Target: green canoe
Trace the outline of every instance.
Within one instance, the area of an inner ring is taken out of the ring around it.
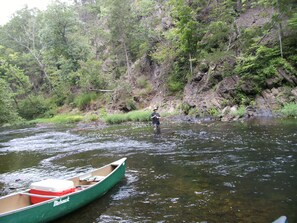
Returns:
[[[102,196],[124,177],[126,168],[126,158],[123,158],[86,174],[69,179],[67,181],[72,181],[74,186],[74,191],[70,193],[59,196],[52,196],[32,194],[30,189],[24,191],[8,195],[0,198],[0,223],[29,223],[48,222],[65,215],[81,207]],[[32,204],[32,197],[38,197],[43,200],[38,203]],[[44,199],[48,200],[43,201]]]

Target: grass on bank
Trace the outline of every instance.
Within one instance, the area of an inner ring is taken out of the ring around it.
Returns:
[[[152,112],[150,111],[131,111],[131,112],[120,114],[108,114],[105,116],[103,118],[104,121],[109,124],[118,124],[123,122],[132,121],[136,121],[141,122],[150,121],[150,116]]]
[[[62,115],[57,115],[53,117],[49,118],[41,118],[35,119],[29,122],[32,123],[46,123],[61,124],[74,123],[82,121],[85,118],[81,115],[75,114],[60,114]]]
[[[100,115],[96,115],[92,114],[91,115],[71,114],[62,114],[49,118],[41,118],[35,119],[29,122],[29,123],[33,124],[38,123],[46,123],[61,124],[76,123],[82,121],[88,122],[91,121],[98,121],[99,119],[109,124],[118,124],[120,123],[129,121],[140,122],[150,121],[150,119],[151,111],[132,111],[128,113],[118,114],[108,114],[100,112]]]

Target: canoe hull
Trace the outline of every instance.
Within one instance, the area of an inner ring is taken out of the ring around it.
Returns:
[[[48,222],[63,216],[74,211],[81,207],[102,196],[123,178],[125,174],[126,164],[125,159],[122,159],[122,161],[112,173],[106,178],[97,184],[90,187],[80,192],[77,192],[44,202],[26,207],[13,212],[6,215],[0,215],[0,223],[16,223],[20,222],[25,223],[31,223]]]

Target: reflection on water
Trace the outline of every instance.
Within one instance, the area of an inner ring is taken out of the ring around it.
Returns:
[[[203,124],[169,123],[163,122],[161,135],[154,134],[151,126],[143,124],[133,125],[134,124],[116,125],[105,128],[95,126],[91,128],[63,127],[42,127],[5,130],[0,131],[0,191],[2,195],[24,188],[34,181],[51,177],[61,178],[73,176],[101,166],[124,156],[128,158],[126,178],[101,199],[95,201],[78,211],[56,221],[60,223],[80,222],[84,223],[95,222],[239,222],[269,222],[281,215],[287,215],[290,222],[297,222],[296,210],[297,206],[297,170],[296,166],[297,152],[297,120],[266,120],[262,119],[243,123],[209,123]]]

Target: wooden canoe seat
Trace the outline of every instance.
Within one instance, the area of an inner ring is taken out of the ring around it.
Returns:
[[[87,181],[88,177],[89,178],[93,176],[90,174],[86,174],[79,177],[80,182],[81,181]]]
[[[104,179],[106,177],[104,176],[95,176],[89,175],[85,175],[83,176],[82,176],[78,179],[81,181],[94,182],[98,182]]]

